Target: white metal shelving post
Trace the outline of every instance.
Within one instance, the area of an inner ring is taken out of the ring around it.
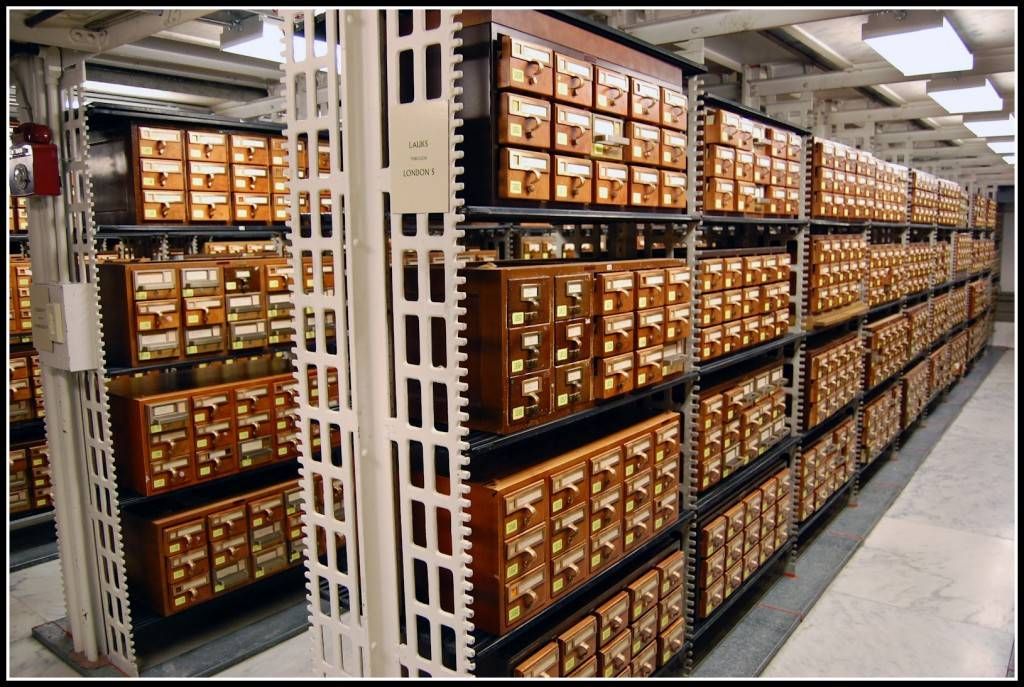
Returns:
[[[298,207],[299,195],[328,191],[332,199],[331,225],[325,227],[314,212],[308,232],[293,226],[293,266],[300,275],[303,255],[311,256],[316,274],[327,260],[339,276],[332,295],[315,279],[296,294],[296,307],[314,318],[320,333],[325,312],[335,310],[340,334],[334,354],[319,332],[315,349],[296,349],[303,437],[300,462],[305,503],[316,503],[314,489],[322,489],[323,503],[331,504],[331,479],[343,483],[342,519],[306,508],[305,531],[315,670],[327,676],[461,676],[472,672],[469,547],[465,413],[460,262],[458,135],[458,24],[454,10],[311,10],[284,12],[287,137],[292,151],[301,138],[311,152],[323,132],[330,138],[331,169],[326,177],[292,183],[292,207]],[[337,411],[311,402],[304,371],[314,367],[322,382],[326,368],[338,369],[342,403]],[[325,460],[308,443],[311,422],[333,425],[343,436],[341,466]],[[317,551],[317,532],[324,532],[328,550]],[[407,173],[414,166],[433,170],[431,174]],[[291,157],[292,180],[298,179],[297,160]],[[305,53],[290,48],[297,37]],[[316,93],[326,87],[326,101]]]

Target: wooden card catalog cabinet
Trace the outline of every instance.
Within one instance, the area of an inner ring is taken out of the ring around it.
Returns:
[[[183,191],[156,191],[144,190],[141,195],[142,209],[142,220],[149,222],[169,222],[174,223],[184,221],[186,214],[185,195]]]
[[[208,221],[227,222],[231,220],[231,199],[229,193],[190,192],[190,220],[195,221]]]
[[[657,207],[659,203],[659,174],[657,169],[644,167],[630,166],[630,197],[632,206],[651,207]]]
[[[140,159],[141,184],[144,189],[160,189],[179,190],[184,188],[184,164],[181,160],[147,159]]]
[[[629,80],[627,76],[617,71],[600,66],[595,66],[596,75],[594,85],[595,92],[594,97],[594,110],[610,113],[622,117],[627,116],[629,108]]]
[[[627,123],[626,132],[629,144],[626,148],[626,158],[629,162],[648,165],[661,164],[661,131],[655,126],[632,121]]]
[[[630,117],[636,120],[652,123],[656,125],[660,123],[661,115],[661,88],[654,83],[634,77],[630,77],[630,100],[629,105]]]
[[[228,154],[227,135],[221,133],[188,131],[187,135],[188,147],[188,156],[189,161],[213,162],[224,163],[228,161]]]
[[[627,165],[595,160],[595,192],[594,203],[608,205],[626,205],[629,197],[628,192],[629,171]]]
[[[239,221],[246,221],[267,222],[270,218],[270,196],[265,194],[249,193],[234,193],[234,218]]]
[[[236,164],[240,163],[261,166],[269,166],[269,152],[268,139],[262,136],[246,134],[242,135],[232,134],[230,138],[231,154],[231,162]]]
[[[555,155],[554,159],[555,167],[554,186],[555,200],[576,203],[588,203],[592,201],[592,163],[588,160],[578,158]]]

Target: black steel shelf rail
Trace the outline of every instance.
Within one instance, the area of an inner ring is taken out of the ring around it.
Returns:
[[[800,332],[791,332],[783,336],[753,347],[747,348],[731,354],[717,358],[702,364],[698,364],[697,369],[700,375],[704,376],[721,371],[742,362],[748,361],[797,341],[805,335]]]
[[[772,469],[785,461],[792,449],[798,445],[801,439],[801,435],[791,435],[782,439],[762,455],[721,482],[697,499],[696,510],[699,524],[705,523],[729,507],[752,487],[768,476]]]
[[[703,96],[704,104],[734,112],[751,118],[774,127],[781,128],[797,133],[803,136],[809,136],[812,132],[798,126],[771,117],[764,113],[742,104],[713,94],[708,93]]]
[[[576,621],[595,607],[606,597],[626,585],[625,578],[645,564],[650,564],[656,552],[666,550],[666,555],[672,550],[673,542],[696,514],[688,510],[673,524],[595,576],[591,577],[532,618],[501,636],[496,636],[480,631],[475,632],[475,675],[483,677],[509,677],[517,659],[550,638],[560,625]]]
[[[900,437],[903,432],[897,432],[881,449],[876,452],[864,463],[858,466],[858,472],[861,484],[864,484],[875,472],[873,468],[881,462],[879,459],[892,449]]]
[[[106,104],[87,104],[87,111],[90,118],[109,117],[126,119],[174,122],[194,126],[200,123],[212,127],[220,127],[281,134],[286,127],[282,124],[229,118],[216,115],[191,112],[177,112],[169,110],[162,111],[152,106],[140,107]]]
[[[52,505],[43,510],[31,510],[20,513],[11,513],[9,516],[8,531],[12,532],[21,530],[38,525],[54,521],[55,519],[55,512]]]
[[[773,553],[771,557],[748,578],[706,618],[697,620],[692,635],[692,642],[697,643],[733,605],[749,591],[768,572],[773,569],[780,559],[786,555],[795,542],[794,538],[790,537]]]
[[[8,439],[10,445],[13,445],[42,438],[45,430],[45,418],[34,418],[32,419],[8,424],[9,432]]]
[[[859,391],[853,398],[826,418],[804,432],[802,436],[804,446],[810,445],[820,438],[827,432],[838,425],[849,411],[856,408],[863,396],[863,391]]]
[[[897,309],[905,303],[907,297],[900,297],[900,298],[872,307],[865,315],[868,320],[873,319],[880,315],[886,315],[891,314],[889,311]]]
[[[126,375],[157,370],[188,369],[203,364],[267,355],[271,356],[279,352],[289,351],[297,345],[293,342],[288,343],[272,344],[265,347],[233,351],[214,356],[184,360],[177,359],[148,365],[133,366],[118,366],[108,367],[106,371],[106,377]]]
[[[116,239],[174,237],[182,236],[255,238],[260,237],[270,238],[291,231],[286,225],[278,224],[262,225],[258,224],[246,225],[210,225],[177,224],[179,225],[98,225],[94,234],[96,240],[112,240]],[[208,257],[216,259],[215,254]]]
[[[851,477],[830,496],[822,507],[816,510],[802,522],[798,524],[796,536],[799,540],[818,523],[849,490],[852,486],[853,480],[853,474]]]
[[[529,222],[533,221],[554,224],[564,224],[583,225],[599,223],[619,222],[663,224],[680,224],[697,222],[697,218],[689,215],[677,213],[593,209],[505,206],[485,206],[474,205],[463,207],[461,211],[465,218],[463,224],[470,221],[506,219]]]
[[[177,510],[184,510],[211,502],[217,499],[224,499],[294,477],[298,478],[298,458],[274,462],[207,481],[188,485],[182,488],[148,496],[137,494],[125,485],[120,486],[118,502],[120,508],[137,512],[157,513],[167,506],[172,506]]]
[[[862,402],[866,404],[884,393],[894,382],[898,383],[900,377],[905,371],[905,366],[901,366],[897,371],[892,374],[865,391],[862,397]]]
[[[780,226],[803,225],[808,221],[798,218],[774,217],[755,217],[720,215],[708,215],[706,214],[701,216],[701,222],[705,225],[741,225]]]
[[[467,439],[469,446],[469,456],[476,457],[508,447],[528,439],[536,438],[578,422],[595,417],[637,402],[678,386],[696,381],[698,375],[697,371],[693,370],[666,381],[619,396],[590,408],[556,420],[511,434],[502,435],[481,431],[471,431]]]

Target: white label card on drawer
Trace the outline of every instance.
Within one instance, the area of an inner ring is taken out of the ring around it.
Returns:
[[[392,178],[391,213],[447,213],[450,208],[449,180],[450,176],[449,113],[447,99],[397,105],[389,111],[389,132]]]

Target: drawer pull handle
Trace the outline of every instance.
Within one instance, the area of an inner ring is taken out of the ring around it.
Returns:
[[[530,60],[527,64],[525,71],[528,79],[528,83],[532,85],[536,84],[540,73],[543,71],[543,66],[538,60]]]
[[[532,591],[527,591],[523,599],[523,605],[527,608],[531,608],[537,600],[537,596],[536,592]]]
[[[583,138],[587,130],[578,125],[573,125],[571,128],[571,143],[572,147],[576,147],[579,140]]]
[[[649,113],[650,109],[657,101],[653,97],[647,96],[643,96],[641,99],[641,109],[642,113],[647,114]]]
[[[616,670],[620,670],[626,663],[624,654],[620,652],[613,657],[612,662]]]
[[[650,627],[645,627],[641,629],[640,633],[644,643],[648,642],[652,638],[654,634]]]
[[[570,77],[569,88],[571,91],[572,95],[576,95],[577,93],[584,83],[582,78],[576,75],[573,75]]]
[[[616,102],[623,94],[623,90],[617,87],[613,86],[611,87],[607,87],[606,96],[609,102],[609,106],[614,106]],[[614,92],[614,95],[611,94]]]
[[[236,548],[233,546],[229,546],[225,549],[229,556],[234,556],[236,552]]]
[[[198,590],[197,588],[193,588],[188,590],[188,593],[190,597],[195,598],[198,596]]]
[[[644,140],[642,148],[644,157],[649,157],[654,150],[655,144],[652,140]],[[647,110],[644,110],[645,115],[646,114]]]
[[[528,172],[528,176],[525,184],[527,193],[532,193],[534,189],[539,181],[541,177],[540,173],[534,169],[530,169]]]
[[[207,158],[211,157],[213,150],[213,145],[209,143],[205,143],[203,146],[203,156]],[[212,179],[212,175],[207,175],[211,176]]]
[[[524,566],[528,567],[537,557],[536,551],[531,547],[526,547],[524,551],[519,554],[519,558],[520,557],[524,558]]]
[[[185,475],[184,471],[177,471],[175,474],[178,479],[184,479]]]
[[[255,154],[255,150],[253,147],[249,147],[246,149],[247,159],[249,162],[253,161]]]
[[[170,205],[165,202],[161,203],[160,210],[160,215],[165,218],[168,216],[170,209]]]
[[[680,641],[676,636],[669,641],[669,645],[673,652],[677,651],[681,648],[682,644],[681,639]]]
[[[161,186],[166,186],[167,182],[169,178],[168,174],[165,172],[160,172],[158,178],[158,184]]]
[[[624,621],[622,615],[616,615],[610,619],[609,624],[613,632],[615,632],[622,627]]]
[[[585,178],[582,176],[573,176],[571,184],[571,195],[574,196],[578,195],[581,190],[585,186],[586,182]],[[579,296],[575,296],[575,298],[579,299]]]
[[[520,510],[527,511],[523,522],[524,526],[531,522],[532,519],[536,512],[536,508],[531,504],[527,504],[519,509]]]
[[[166,144],[163,140],[158,140],[156,144],[156,148],[157,154],[161,156],[165,154],[166,148]]]
[[[638,498],[638,503],[642,504],[647,498],[649,493],[647,489],[642,487],[636,489],[634,493]]]

